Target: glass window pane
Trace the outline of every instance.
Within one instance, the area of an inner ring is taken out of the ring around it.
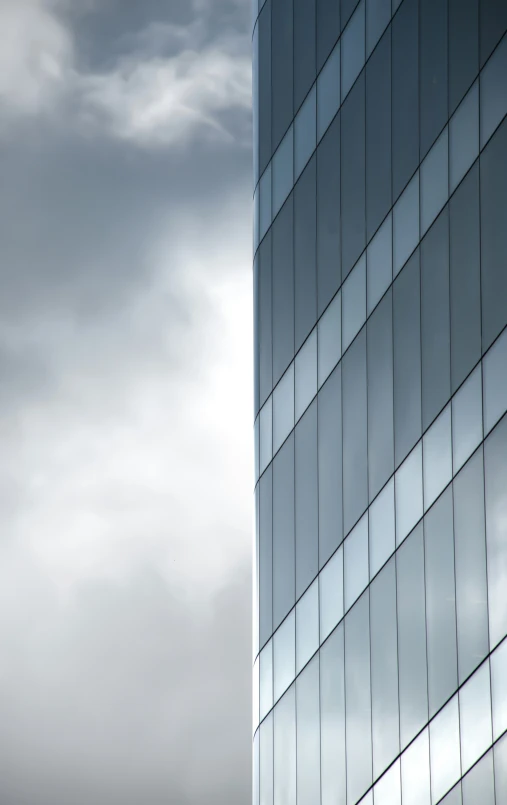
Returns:
[[[330,55],[317,79],[317,135],[319,142],[339,108],[341,99],[340,92],[340,42],[338,42]]]
[[[506,35],[481,72],[480,78],[481,130],[481,147],[483,147],[507,112],[507,95],[505,91],[505,77],[507,73],[507,38]]]
[[[346,534],[365,510],[368,502],[367,485],[367,396],[366,359],[366,338],[364,327],[342,359],[343,395],[343,490],[344,512],[344,533]]]
[[[462,787],[463,805],[476,805],[477,802],[481,805],[495,805],[494,777],[493,758],[493,751],[491,750],[466,776],[462,782]]]
[[[398,760],[379,781],[375,786],[374,793],[374,801],[375,805],[401,805],[401,789],[400,766],[400,761]]]
[[[293,609],[275,633],[273,637],[274,695],[274,701],[276,702],[293,681],[295,677],[295,610]]]
[[[341,114],[341,224],[342,246],[342,276],[344,280],[366,246],[365,201],[365,79],[363,73],[359,78],[349,96],[342,105]],[[342,61],[344,47],[342,41]]]
[[[292,363],[274,390],[273,395],[273,453],[276,453],[294,427],[294,364]]]
[[[317,29],[317,70],[321,68],[332,49],[340,33],[340,3],[335,0],[317,0],[316,5]]]
[[[271,186],[271,162],[269,164],[260,180],[259,187],[259,234],[261,240],[266,233],[272,221],[271,198],[272,191]]]
[[[448,130],[446,127],[422,163],[420,170],[421,214],[421,234],[425,233],[447,201],[448,197]]]
[[[454,558],[454,547],[452,493],[452,488],[448,488],[428,513],[424,519],[425,553],[426,600],[429,707],[430,719],[457,688],[457,661]]]
[[[406,749],[401,758],[402,796],[403,805],[430,805],[430,776],[429,753],[429,736],[428,729],[425,729],[411,745]]]
[[[277,214],[291,190],[293,185],[293,128],[292,124],[274,155],[272,162],[272,211],[273,217]]]
[[[439,805],[462,805],[462,794],[461,781],[440,801]]]
[[[478,0],[449,0],[449,106],[451,113],[461,100],[477,74],[479,69]]]
[[[392,148],[393,170],[393,199],[397,198],[416,169],[419,162],[419,56],[418,50],[419,30],[418,18],[419,12],[417,0],[404,0],[392,22]]]
[[[258,486],[259,514],[258,512],[259,534],[259,634],[260,645],[264,645],[272,633],[273,629],[273,602],[272,598],[273,588],[273,543],[272,539],[273,517],[272,486],[272,468],[270,467],[261,478]]]
[[[448,7],[447,0],[426,0],[420,4],[420,115],[420,140],[421,156],[425,155],[446,122],[448,117]]]
[[[507,586],[507,464],[505,460],[507,453],[507,417],[505,417],[486,440],[484,452],[485,462],[486,518],[488,583],[489,624],[490,628],[490,648],[494,648],[507,632],[507,597],[505,593]]]
[[[460,718],[462,773],[466,773],[492,743],[490,676],[489,662],[485,662],[473,675],[459,691]]]
[[[364,65],[365,59],[365,1],[361,0],[359,5],[349,22],[342,35],[342,98],[345,98]]]
[[[341,542],[343,537],[342,513],[342,445],[341,366],[339,363],[321,390],[318,396],[318,465],[319,481],[318,485],[319,505],[319,567],[323,566]]]
[[[404,749],[428,720],[425,605],[423,528],[421,523],[396,553],[397,575],[398,652],[399,656],[400,724],[401,749]]]
[[[316,153],[317,165],[317,275],[318,297],[318,315],[322,313],[340,286],[341,280],[341,236],[340,232],[341,210],[340,123],[340,113],[333,121],[322,140]]]
[[[372,784],[371,706],[370,701],[370,651],[369,628],[369,596],[367,590],[345,618],[345,686],[346,696],[347,776],[347,802],[356,802]]]
[[[273,384],[276,384],[291,361],[294,354],[294,231],[293,196],[290,196],[274,222],[271,230],[272,234],[272,341],[273,367]]]
[[[341,292],[339,292],[325,311],[318,323],[318,386],[320,388],[338,362],[341,356]]]
[[[394,496],[394,480],[392,478],[369,507],[369,547],[370,579],[376,574],[395,550],[395,519]]]
[[[271,233],[269,233],[261,245],[257,254],[258,276],[258,333],[257,337],[259,370],[259,400],[262,405],[271,392],[273,385],[272,362],[272,262]]]
[[[504,302],[507,297],[507,273],[504,268],[507,263],[507,228],[505,224],[505,210],[507,206],[507,161],[504,156],[507,151],[507,120],[505,120],[482,153],[480,158],[481,212],[481,271],[483,347],[483,352],[490,346],[507,322],[507,307]]]
[[[467,172],[479,154],[479,91],[478,82],[476,81],[452,117],[449,124],[450,150],[450,192],[453,192]]]
[[[316,73],[316,0],[293,0],[294,51],[294,110],[299,107],[315,79]]]
[[[369,578],[368,567],[368,516],[366,512],[359,522],[344,542],[344,578],[345,600],[345,610],[347,611],[367,586]]]
[[[507,640],[504,640],[491,656],[491,674],[492,696],[493,726],[493,740],[496,740],[507,728]]]
[[[345,351],[358,333],[365,321],[366,317],[366,256],[363,255],[353,269],[344,283],[342,289],[342,343],[343,351]]]
[[[494,747],[495,782],[497,805],[503,802],[507,802],[507,734]]]
[[[397,275],[419,242],[419,172],[417,172],[394,207],[393,216],[393,244],[394,276]]]
[[[294,123],[294,155],[295,181],[298,178],[316,147],[316,87],[314,85],[296,116]]]
[[[319,579],[320,611],[320,643],[324,641],[342,618],[344,613],[343,586],[343,546],[339,548],[320,572]]]
[[[294,438],[292,434],[277,455],[273,463],[273,627],[276,629],[295,602],[295,557],[294,490]]]
[[[269,397],[260,412],[259,420],[260,424],[259,431],[259,438],[260,444],[259,448],[260,458],[260,473],[264,472],[272,457],[272,397]]]
[[[296,699],[297,709],[296,714],[297,736],[297,805],[314,805],[320,801],[320,731],[319,694],[319,659],[318,654],[298,678],[296,682]]]
[[[392,295],[390,290],[380,303],[367,323],[368,422],[368,458],[369,492],[370,500],[376,495],[394,471],[393,358],[393,334]]]
[[[371,53],[386,27],[389,23],[391,18],[391,0],[367,0],[366,19],[366,35],[367,57]]]
[[[422,446],[420,442],[398,470],[395,476],[396,516],[396,544],[399,545],[403,541],[423,515],[422,453]]]
[[[318,595],[318,580],[316,579],[299,601],[296,607],[296,674],[298,674],[319,647],[319,618]]]
[[[481,449],[456,477],[454,483],[454,524],[455,546],[456,596],[458,639],[458,663],[460,684],[474,670],[487,655],[489,650],[488,629],[485,527],[483,457]]]
[[[293,805],[296,801],[296,718],[295,685],[293,685],[278,704],[274,712],[274,802],[278,805]]]
[[[322,805],[346,805],[345,732],[345,677],[344,654],[344,629],[342,623],[332,634],[322,647],[320,651],[321,738],[321,771]]]
[[[507,410],[507,329],[502,334],[490,349],[483,360],[484,404],[484,423],[486,436]]]
[[[397,643],[396,596],[396,580],[395,561],[394,556],[371,584],[370,591],[371,666],[372,726],[373,758],[373,775],[376,779],[399,753],[398,654]]]
[[[298,420],[306,409],[317,392],[317,332],[315,328],[306,341],[297,355],[295,361],[295,419]]]
[[[271,30],[271,2],[269,0],[264,5],[259,17],[258,24],[259,53],[258,62],[258,86],[259,156],[259,166],[261,173],[270,160],[272,153],[271,133],[272,123],[271,111],[272,81],[272,70],[271,49],[272,45]]]
[[[390,213],[370,243],[367,250],[367,313],[370,314],[392,282],[392,217]]]
[[[259,673],[260,679],[259,693],[260,701],[260,720],[262,720],[273,706],[273,644],[271,639],[261,652],[260,657]]]
[[[424,494],[424,510],[428,509],[451,480],[452,476],[451,412],[451,407],[449,403],[423,437]]]
[[[300,596],[318,572],[318,477],[317,436],[317,405],[315,401],[306,412],[296,427],[295,436],[295,512],[296,534],[296,600]]]
[[[254,731],[259,723],[259,710],[260,688],[259,661],[259,657],[257,657],[253,664],[253,673],[252,696],[252,724]]]
[[[452,401],[453,456],[454,472],[458,471],[469,458],[483,439],[482,416],[482,389],[481,366],[479,364],[454,397]]]
[[[295,299],[294,323],[295,337],[295,350],[298,350],[314,326],[317,315],[317,278],[316,255],[316,159],[312,158],[298,182],[294,190],[294,265]]]
[[[260,727],[260,805],[273,805],[273,754],[274,750],[273,741],[273,715],[271,712]]]
[[[367,239],[370,239],[390,209],[392,202],[391,128],[391,31],[387,31],[366,66],[366,185],[367,193],[366,204],[367,226]],[[376,0],[376,7],[381,6]]]
[[[260,780],[259,776],[260,772],[259,765],[260,767],[259,758],[259,740],[260,736],[258,731],[254,734],[253,748],[252,771],[252,801],[253,805],[260,805]]]
[[[430,724],[430,748],[432,805],[436,803],[453,785],[460,777],[461,773],[460,766],[460,750],[458,696],[454,696],[452,700],[445,706]]]

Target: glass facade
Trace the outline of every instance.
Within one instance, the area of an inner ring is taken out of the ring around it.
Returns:
[[[505,805],[507,798],[507,1],[489,0],[254,0],[254,229],[256,530],[254,604],[254,805]]]

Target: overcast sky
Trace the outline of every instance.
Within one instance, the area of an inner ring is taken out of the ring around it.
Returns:
[[[250,574],[252,517],[250,27],[250,0],[0,0],[0,595],[0,805],[245,805],[250,802]]]

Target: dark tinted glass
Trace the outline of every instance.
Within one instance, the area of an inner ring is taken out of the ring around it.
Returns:
[[[366,334],[364,328],[342,359],[343,433],[343,490],[344,512],[344,534],[349,531],[367,506],[367,401],[366,370]]]
[[[418,41],[418,0],[404,0],[392,23],[392,117],[393,198],[397,198],[417,167],[419,158]]]
[[[317,654],[296,680],[296,696],[297,752],[297,805],[314,805],[320,801],[320,724],[319,701],[319,655]]]
[[[340,7],[339,0],[316,0],[317,34],[317,69],[320,70],[331,51],[340,33]]]
[[[366,184],[367,238],[370,239],[391,207],[391,35],[388,29],[366,66]]]
[[[301,595],[318,571],[318,501],[317,478],[317,403],[315,400],[297,425],[295,433],[295,458],[296,548],[296,599]]]
[[[335,2],[340,2],[341,8],[341,24],[342,30],[346,25],[355,8],[358,3],[358,0],[335,0]]]
[[[342,271],[344,279],[365,247],[365,81],[363,73],[357,81],[342,107],[341,119],[342,123],[341,136],[341,193],[342,229]]]
[[[269,232],[261,244],[257,256],[259,314],[258,323],[258,340],[259,386],[260,406],[264,403],[272,389],[272,292],[271,245],[271,232]]]
[[[293,114],[293,0],[272,0],[272,145],[275,150],[292,120]]]
[[[271,6],[271,0],[267,0],[259,16],[258,27],[259,54],[258,71],[259,115],[259,167],[261,175],[266,167],[272,155],[271,138],[271,128],[272,124],[271,111]]]
[[[465,466],[454,481],[454,514],[457,624],[458,636],[458,666],[460,683],[464,681],[488,653],[488,627],[484,498],[483,453],[481,448]]]
[[[482,66],[490,55],[495,47],[498,43],[507,29],[507,5],[504,0],[481,0],[480,5],[480,58]]]
[[[393,380],[392,295],[389,291],[374,312],[368,322],[367,329],[368,416],[368,454],[369,496],[370,500],[377,494],[393,472],[394,466]]]
[[[478,0],[449,0],[449,112],[453,112],[463,97],[477,75],[479,58],[478,25]]]
[[[448,85],[447,74],[447,43],[448,39],[447,30],[447,0],[421,0],[420,5],[420,157],[424,157],[445,124],[447,120],[448,103],[447,92]]]
[[[274,802],[278,805],[293,805],[296,801],[296,718],[295,685],[291,686],[277,705],[274,712]]]
[[[272,525],[272,469],[270,465],[259,481],[259,639],[261,647],[268,640],[272,632],[272,591],[273,573],[272,568],[273,560]]]
[[[345,675],[344,652],[344,631],[342,622],[323,645],[320,652],[321,733],[321,767],[322,805],[346,805],[345,733]]]
[[[273,464],[273,621],[273,626],[275,630],[295,602],[295,544],[294,521],[294,437],[292,433],[275,458]]]
[[[294,254],[295,276],[295,347],[297,351],[314,325],[316,320],[317,303],[316,274],[316,160],[314,156],[309,163],[294,189]]]
[[[335,369],[321,390],[318,397],[318,446],[319,494],[319,562],[320,568],[328,560],[343,539],[342,514],[342,442],[341,363]]]
[[[316,0],[294,0],[294,107],[296,111],[303,101],[316,76]]]
[[[420,323],[420,285],[419,252],[416,251],[396,280],[393,287],[394,378],[395,449],[396,466],[404,459],[421,435],[421,346]]]
[[[345,682],[346,704],[347,774],[347,802],[356,802],[372,783],[371,706],[370,675],[369,606],[369,594],[368,589],[350,611],[345,620]]]
[[[426,663],[425,595],[424,582],[424,553],[422,525],[419,525],[401,546],[396,554],[397,574],[397,597],[400,711],[400,733],[402,750],[428,720],[428,703]]]
[[[448,210],[446,207],[421,243],[421,332],[422,354],[422,407],[423,429],[424,431],[445,404],[450,395],[450,325],[449,302],[449,233]]]
[[[291,195],[275,220],[272,229],[272,286],[273,356],[273,382],[277,382],[293,357],[294,351],[294,282],[293,237],[293,196]]]
[[[480,267],[479,188],[479,172],[477,164],[458,188],[450,202],[450,287],[451,309],[451,356],[452,392],[454,392],[467,376],[481,356]]]
[[[318,314],[320,315],[338,289],[341,281],[340,215],[340,116],[338,113],[317,149],[317,248]]]
[[[504,156],[507,152],[507,119],[502,124],[486,147],[481,156],[481,267],[482,297],[483,351],[488,348],[507,322],[507,270],[507,232],[505,212],[507,208],[507,160]]]
[[[396,607],[396,584],[395,561],[394,556],[372,583],[370,590],[371,667],[372,710],[373,764],[374,778],[379,775],[399,753],[398,663]]]
[[[456,610],[455,604],[454,554],[452,491],[449,487],[426,515],[424,522],[425,548],[426,596],[429,712],[430,719],[452,694],[457,686]]]

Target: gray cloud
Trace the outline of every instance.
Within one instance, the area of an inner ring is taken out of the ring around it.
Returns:
[[[2,180],[0,199],[0,505],[0,644],[4,648],[0,684],[0,800],[3,805],[113,805],[117,803],[245,803],[250,800],[250,537],[251,517],[250,376],[251,330],[249,113],[245,79],[248,62],[248,5],[235,0],[189,3],[47,0],[3,0],[0,21],[11,42],[0,57]],[[122,120],[128,128],[143,104],[125,105],[125,65],[144,80],[153,94],[154,64],[161,64],[164,82],[179,82],[168,67],[192,46],[192,80],[180,96],[200,113],[174,137],[161,136],[166,118],[139,136],[130,136],[88,99],[87,90],[95,80],[121,83]],[[216,88],[205,83],[216,55],[224,70],[243,76],[238,87]],[[213,125],[203,125],[199,115],[212,115]]]

